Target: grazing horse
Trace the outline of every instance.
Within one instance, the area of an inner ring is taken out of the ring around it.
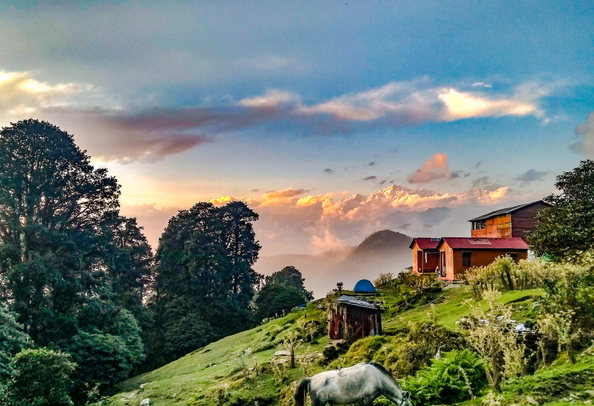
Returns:
[[[365,406],[371,406],[374,400],[381,395],[383,395],[398,406],[412,406],[410,399],[410,393],[402,390],[396,380],[380,364],[371,363],[360,363],[347,368],[322,372],[310,378],[303,379],[299,385],[294,397],[296,406],[303,406],[306,393],[309,393],[314,406],[325,406],[328,402],[332,405],[349,404],[362,400]]]

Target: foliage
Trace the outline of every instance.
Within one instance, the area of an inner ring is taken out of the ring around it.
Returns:
[[[576,326],[575,316],[575,312],[571,311],[562,311],[552,314],[544,314],[537,322],[537,330],[540,335],[539,346],[539,350],[541,357],[542,364],[546,366],[546,347],[549,342],[557,342],[559,351],[565,350],[571,363],[575,363],[574,349],[583,335],[582,330]]]
[[[354,365],[359,362],[373,361],[380,363],[396,377],[401,378],[411,375],[420,369],[428,365],[433,357],[443,351],[450,351],[459,348],[463,345],[463,341],[459,334],[455,333],[440,325],[429,322],[421,322],[419,323],[410,323],[407,328],[406,336],[402,337],[371,336],[359,340],[352,344],[341,360],[335,361],[329,366],[333,367]]]
[[[281,389],[280,396],[280,406],[293,406],[294,404],[294,395],[297,389],[299,382],[295,381]]]
[[[374,286],[377,288],[382,287],[391,283],[395,276],[391,273],[381,273],[373,282]]]
[[[539,256],[545,254],[553,258],[579,260],[582,254],[594,248],[594,187],[594,161],[590,160],[581,161],[579,166],[558,176],[555,186],[561,193],[557,195],[551,194],[543,200],[553,206],[543,210],[538,215],[539,225],[528,237],[531,246]]]
[[[378,355],[377,360],[383,361],[385,366],[398,378],[406,377],[413,374],[420,369],[428,365],[432,358],[443,351],[449,351],[460,348],[463,345],[463,341],[459,335],[438,324],[427,322],[410,323],[408,327],[408,333],[404,341],[391,349],[388,347]]]
[[[224,336],[246,328],[254,324],[249,307],[259,275],[251,268],[258,256],[259,245],[255,238],[252,223],[259,218],[245,203],[236,201],[218,208],[210,203],[198,203],[188,210],[183,210],[171,219],[161,238],[157,252],[156,300],[153,306],[155,312],[150,360],[154,365],[179,356],[210,341],[214,338]],[[190,340],[181,342],[180,335]]]
[[[12,372],[11,363],[11,358],[17,353],[31,344],[30,337],[22,331],[23,326],[17,323],[14,314],[0,306],[0,383],[6,379]]]
[[[298,334],[294,331],[291,331],[286,337],[283,343],[284,349],[290,353],[290,368],[295,368],[295,351],[303,344],[303,340],[300,338],[298,338]]]
[[[471,398],[476,397],[479,392],[487,383],[484,371],[484,361],[468,349],[461,351],[452,351],[444,354],[438,359],[431,360],[431,365],[420,370],[412,377],[403,382],[403,388],[411,392],[412,399],[415,405],[430,405],[440,403],[448,403],[459,402]]]
[[[305,303],[313,298],[313,293],[305,289],[304,282],[301,272],[292,266],[286,266],[281,270],[272,274],[271,276],[266,277],[264,286],[255,298],[255,304],[257,308],[256,316],[260,320],[285,312],[295,306]]]
[[[501,292],[494,290],[486,290],[483,295],[488,305],[487,313],[477,304],[469,303],[471,315],[468,319],[460,319],[460,325],[468,330],[468,343],[479,355],[485,362],[485,371],[490,384],[498,390],[500,386],[502,379],[515,377],[521,375],[525,372],[526,362],[524,358],[525,348],[524,343],[518,343],[517,336],[510,322],[513,309],[509,306],[496,304],[497,299],[501,296]]]
[[[69,392],[71,384],[70,376],[75,369],[77,365],[70,361],[70,356],[65,353],[44,348],[26,349],[18,353],[14,359],[14,371],[8,384],[4,395],[4,399],[0,399],[0,403],[5,403],[12,406],[22,405],[49,406],[72,405],[72,401],[69,396]]]
[[[484,266],[471,268],[464,272],[464,280],[469,284],[473,297],[477,300],[481,300],[483,291],[496,289],[501,291],[518,290],[522,290],[540,286],[551,277],[549,268],[540,263],[532,261],[522,260],[516,264],[510,256],[499,256],[491,264]]]
[[[125,350],[131,353],[129,359],[142,360],[143,350],[140,333],[133,316],[126,321],[118,318],[123,307],[139,315],[143,312],[142,299],[150,280],[152,269],[152,252],[135,219],[128,219],[119,215],[119,186],[115,178],[108,176],[106,168],[95,169],[90,162],[90,157],[76,146],[73,136],[48,123],[31,119],[18,122],[0,131],[0,300],[17,315],[17,320],[37,346],[51,346],[65,350],[72,349],[84,334],[107,334],[122,342]],[[97,376],[94,372],[84,370],[106,368],[100,375],[109,374],[109,364],[82,362],[78,372],[79,378]],[[129,373],[128,363],[117,367],[127,372],[111,379],[120,379]],[[95,387],[96,382],[84,382],[84,386]],[[117,323],[124,323],[125,327],[118,329]]]

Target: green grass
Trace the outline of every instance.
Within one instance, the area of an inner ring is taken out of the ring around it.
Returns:
[[[436,295],[432,302],[435,306],[435,310],[437,322],[451,329],[456,329],[456,322],[461,318],[469,314],[469,310],[468,306],[464,305],[465,301],[472,298],[470,293],[465,285],[453,285],[449,288],[444,290]],[[530,290],[514,291],[505,292],[499,300],[499,302],[504,304],[511,303],[516,311],[513,315],[520,321],[525,321],[527,310],[532,309],[533,298],[541,294],[540,289],[528,289]],[[428,320],[428,314],[431,309],[431,302],[427,304],[408,310],[383,321],[383,328],[388,333],[400,330],[410,322],[416,322]],[[482,300],[481,305],[486,309],[486,304]]]
[[[252,404],[257,400],[260,406],[278,405],[279,390],[304,376],[300,369],[289,370],[287,379],[281,383],[269,368],[263,368],[257,377],[253,371],[249,380],[245,379],[240,366],[240,360],[248,348],[252,350],[252,354],[243,358],[248,367],[265,366],[273,357],[274,352],[281,348],[282,341],[287,332],[296,325],[298,318],[325,320],[324,312],[312,304],[307,308],[249,330],[224,338],[158,369],[125,381],[118,386],[120,393],[108,399],[108,404],[137,406],[143,398],[150,398],[154,406],[180,405],[197,406],[218,404],[219,395],[226,398],[221,404],[229,405]],[[437,322],[451,329],[456,329],[456,321],[470,312],[464,302],[472,297],[465,286],[453,286],[440,292],[433,293],[427,299],[428,303],[398,313],[399,304],[403,299],[387,292],[381,292],[378,298],[385,303],[386,310],[383,316],[384,333],[389,336],[402,330],[410,322],[426,321],[431,308],[430,303],[434,303]],[[578,363],[574,366],[566,363],[507,384],[504,388],[505,405],[524,405],[527,393],[537,397],[542,401],[556,401],[555,405],[565,405],[562,397],[570,395],[563,391],[553,394],[543,395],[541,387],[545,389],[550,381],[558,385],[582,389],[589,385],[594,386],[594,381],[588,378],[583,384],[570,377],[580,374],[580,367],[589,374],[591,361]],[[520,291],[511,291],[503,294],[499,302],[514,305],[514,317],[520,321],[529,320],[533,313],[534,300],[542,293],[536,289]],[[322,352],[329,339],[323,335],[313,344],[303,346],[297,351],[298,355],[315,352]],[[579,398],[570,404],[575,405],[588,398]],[[314,367],[314,373],[325,368],[319,365]],[[386,337],[387,343],[399,337]],[[138,389],[141,384],[146,384],[143,390]],[[478,401],[472,405],[480,405]]]
[[[154,406],[181,405],[211,405],[219,391],[224,391],[231,399],[240,393],[246,397],[259,398],[276,398],[278,391],[278,386],[275,382],[277,378],[271,373],[265,373],[255,378],[255,372],[251,373],[253,378],[246,381],[241,371],[241,357],[249,368],[266,363],[272,358],[287,330],[293,326],[298,318],[305,317],[316,320],[324,317],[323,311],[311,306],[306,309],[288,315],[255,328],[230,336],[210,344],[158,369],[130,379],[118,385],[119,393],[109,399],[108,403],[112,405],[138,405],[143,398],[150,398]],[[324,346],[329,340],[325,337],[321,337],[316,344],[304,344],[297,352],[298,356],[308,352],[322,352]],[[296,370],[290,372],[292,378],[298,379],[301,371]],[[247,348],[253,351],[248,357],[244,355]],[[258,347],[273,347],[262,351],[257,351]],[[142,390],[138,387],[142,384],[146,384]]]

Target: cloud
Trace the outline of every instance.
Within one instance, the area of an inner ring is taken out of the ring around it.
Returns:
[[[372,166],[376,165],[376,162],[371,162],[366,166]]]
[[[304,253],[319,252],[333,248],[360,243],[362,239],[373,232],[384,229],[396,229],[406,223],[410,233],[422,234],[427,225],[431,225],[433,231],[455,236],[456,230],[466,231],[467,211],[469,207],[499,204],[506,202],[515,196],[508,187],[503,186],[493,190],[489,190],[477,187],[460,193],[442,194],[422,188],[410,189],[395,184],[368,195],[354,194],[350,195],[329,193],[319,194],[307,194],[303,189],[299,190],[287,189],[268,193],[260,198],[261,202],[254,200],[251,205],[260,215],[260,219],[256,224],[256,232],[264,247],[264,255],[295,252]],[[275,198],[270,200],[270,194],[274,194]]]
[[[523,185],[534,182],[535,181],[539,181],[543,180],[545,175],[549,173],[550,172],[542,171],[537,171],[534,169],[529,169],[524,173],[514,178],[515,181],[519,181]]]
[[[362,179],[364,181],[374,180],[378,178],[375,176],[368,176]]]
[[[453,175],[448,166],[448,158],[446,154],[436,153],[429,159],[423,163],[422,168],[409,175],[408,179],[409,183],[427,183],[437,179],[449,179],[453,177]]]
[[[266,192],[253,199],[223,196],[209,200],[216,205],[223,205],[234,200],[243,200],[259,214],[260,218],[254,225],[257,237],[263,245],[262,255],[273,255],[285,253],[319,253],[329,249],[336,249],[360,243],[369,234],[383,229],[404,230],[411,236],[424,235],[429,228],[434,235],[466,235],[468,231],[466,219],[494,209],[483,206],[510,205],[510,201],[517,201],[518,195],[505,186],[494,188],[477,187],[457,193],[440,193],[422,188],[413,189],[396,185],[392,185],[367,195],[342,193],[309,194],[309,190],[290,188]],[[123,215],[137,217],[140,225],[145,227],[145,233],[154,250],[169,219],[179,211],[189,207],[158,207],[154,204],[142,205],[121,205]]]
[[[576,152],[582,154],[590,159],[594,158],[594,112],[591,112],[588,116],[586,122],[583,123],[577,126],[575,130],[575,133],[579,140],[573,144],[570,148]]]
[[[6,120],[34,113],[37,117],[49,120],[76,135],[77,141],[97,160],[105,162],[114,161],[125,163],[141,160],[153,162],[215,140],[219,136],[228,133],[267,125],[291,131],[301,130],[311,134],[338,134],[365,130],[380,126],[396,128],[427,122],[444,122],[471,118],[532,115],[541,118],[545,115],[538,102],[552,92],[550,87],[531,82],[518,85],[510,95],[501,93],[487,95],[473,88],[467,90],[453,87],[433,86],[427,78],[412,81],[392,82],[377,88],[340,96],[320,102],[306,103],[298,93],[277,89],[269,89],[262,95],[247,97],[235,102],[226,102],[219,106],[213,105],[176,108],[132,106],[124,108],[101,94],[101,90],[88,84],[64,83],[51,84],[39,81],[26,72],[1,72],[0,77],[0,119]]]
[[[487,117],[516,116],[525,116],[530,115],[541,116],[543,113],[533,100],[523,100],[514,97],[508,98],[493,99],[484,97],[467,92],[461,92],[451,88],[441,90],[439,96],[446,108],[446,114],[443,116],[445,120],[457,120],[470,118]]]
[[[95,90],[93,86],[88,84],[64,83],[51,84],[34,79],[29,72],[12,72],[0,71],[0,114],[3,116],[16,116],[29,115],[38,111],[44,108],[63,105],[67,103],[73,96],[83,93],[89,93]]]
[[[262,109],[276,109],[295,106],[302,104],[299,96],[293,93],[279,90],[268,90],[264,95],[250,98],[246,98],[239,101],[238,105],[249,108]]]
[[[304,189],[296,189],[290,188],[282,190],[268,192],[263,195],[261,201],[261,205],[284,204],[294,201],[293,197],[294,198],[298,196],[308,192],[308,190]]]
[[[78,110],[58,108],[53,108],[45,111],[42,117],[60,126],[70,133],[74,134],[77,141],[83,148],[88,150],[94,161],[105,162],[116,161],[124,164],[140,160],[147,162],[154,162],[174,154],[180,153],[196,146],[214,141],[213,137],[193,131],[194,126],[182,117],[178,117],[179,121],[175,123],[176,114],[169,114],[156,111],[151,116],[129,116],[120,112],[93,110]]]
[[[238,66],[246,66],[253,69],[265,71],[273,71],[283,69],[283,70],[299,68],[302,64],[296,58],[292,57],[285,57],[274,55],[266,55],[260,57],[244,59],[240,59],[238,62]]]
[[[326,168],[322,171],[327,174],[331,174],[335,172],[333,169],[329,168]]]

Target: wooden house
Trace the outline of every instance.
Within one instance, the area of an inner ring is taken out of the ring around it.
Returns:
[[[551,206],[541,200],[534,202],[506,208],[494,211],[470,220],[471,224],[471,236],[477,238],[519,238],[526,239],[526,233],[533,230],[538,224],[536,216],[540,210]]]
[[[328,333],[330,339],[344,339],[350,341],[370,336],[382,334],[381,317],[380,306],[351,296],[343,295],[333,303],[330,314],[328,324]]]
[[[439,264],[439,251],[437,247],[441,240],[441,238],[414,238],[409,247],[412,249],[412,261],[413,267],[412,272],[419,274],[434,274]]]
[[[439,251],[439,267],[437,275],[441,280],[452,281],[458,278],[470,267],[484,266],[493,262],[497,257],[507,255],[516,261],[527,258],[529,246],[522,238],[493,238],[443,237],[437,247]]]

